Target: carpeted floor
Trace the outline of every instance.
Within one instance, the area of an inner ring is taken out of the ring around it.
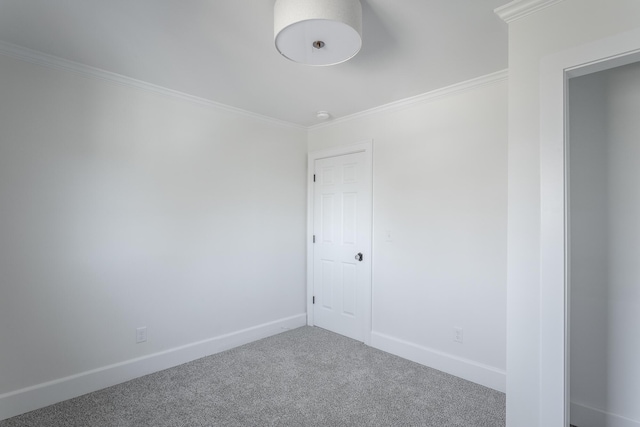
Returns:
[[[353,340],[318,328],[302,327],[237,348],[73,399],[0,422],[0,427],[68,427],[120,427],[289,426],[438,426],[493,427],[505,425],[505,398],[504,394],[366,346]]]

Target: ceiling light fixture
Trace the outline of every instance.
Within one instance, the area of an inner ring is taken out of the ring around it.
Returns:
[[[360,50],[362,43],[362,7],[359,0],[276,0],[274,7],[274,39],[277,50],[288,59],[302,64],[319,66],[339,64],[355,56]]]

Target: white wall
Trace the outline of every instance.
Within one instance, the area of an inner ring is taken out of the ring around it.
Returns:
[[[608,212],[607,184],[608,178],[606,139],[606,103],[604,80],[601,72],[570,80],[569,99],[570,149],[570,252],[571,256],[570,267],[571,273],[570,296],[570,358],[571,401],[588,407],[604,409],[606,405],[607,355],[608,281],[609,272],[607,259],[609,235],[607,226]],[[573,417],[574,424],[586,427]]]
[[[504,390],[506,315],[506,117],[506,78],[492,83],[399,109],[392,109],[354,117],[311,129],[309,136],[310,151],[374,140],[374,233],[373,324],[372,345],[397,354],[500,390]],[[464,344],[453,342],[453,327],[464,328]],[[391,232],[391,241],[387,241],[387,232]]]
[[[571,240],[572,253],[571,270],[571,400],[573,404],[572,421],[577,425],[587,427],[622,425],[620,419],[640,425],[640,364],[640,336],[636,333],[640,318],[640,274],[637,265],[640,237],[640,195],[638,184],[640,180],[640,147],[637,143],[640,133],[640,64],[633,64],[603,72],[573,79],[570,86],[571,160]]]
[[[633,0],[565,0],[509,23],[509,175],[508,263],[507,362],[507,425],[521,427],[536,426],[553,427],[548,424],[541,423],[540,402],[541,391],[540,370],[540,249],[540,61],[549,55],[640,27],[640,2]]]
[[[632,420],[640,427],[640,345],[638,329],[640,322],[640,271],[637,266],[640,255],[640,146],[640,83],[640,66],[635,64],[611,71],[607,76],[607,90],[608,94],[607,111],[609,154],[609,180],[608,184],[609,208],[608,228],[610,233],[608,249],[609,277],[609,295],[608,356],[607,411]]]
[[[38,399],[20,394],[76,375],[216,339],[228,340],[173,359],[171,364],[251,338],[280,331],[285,325],[305,323],[306,131],[218,109],[0,56],[0,419],[31,408]],[[71,387],[57,399],[104,386],[104,377],[81,389]],[[135,328],[148,326],[148,343],[135,344]],[[145,373],[134,369],[123,378]]]

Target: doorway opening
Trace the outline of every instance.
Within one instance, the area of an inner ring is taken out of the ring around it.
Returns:
[[[572,133],[581,133],[574,125],[579,121],[575,117],[570,123],[572,102],[571,86],[580,85],[579,78],[625,66],[627,71],[635,68],[632,64],[640,61],[640,30],[635,30],[554,54],[544,59],[541,65],[540,98],[540,195],[541,199],[540,260],[540,425],[589,427],[588,420],[579,417],[582,407],[598,412],[606,421],[593,424],[600,426],[640,426],[640,418],[635,420],[637,410],[627,410],[623,399],[618,398],[620,391],[606,395],[607,407],[593,408],[587,405],[572,406],[574,378],[588,353],[575,342],[587,324],[577,326],[576,336],[572,338],[572,286],[581,286],[594,291],[594,282],[609,282],[610,258],[618,257],[618,253],[609,254],[609,238],[620,231],[615,227],[608,226],[582,238],[591,242],[591,254],[582,246],[575,234],[580,228],[585,229],[585,218],[605,224],[598,216],[627,215],[629,206],[617,207],[609,213],[601,208],[589,214],[583,209],[586,203],[602,205],[603,200],[609,206],[623,188],[616,188],[613,193],[601,183],[609,181],[604,171],[611,169],[618,173],[617,167],[611,168],[605,163],[588,171],[593,185],[608,189],[597,193],[596,187],[577,183],[582,169],[583,175],[588,161],[595,162],[598,156],[592,152],[591,158],[579,149],[573,155],[582,156],[583,168],[571,164],[572,151],[579,142],[572,140]],[[598,261],[591,259],[594,264],[607,267],[609,271],[600,270],[600,278],[594,277],[584,280],[586,270],[572,271],[572,261],[599,253]],[[640,186],[630,181],[624,187],[630,192],[640,193]],[[578,312],[584,312],[587,305],[583,295]],[[580,102],[584,108],[598,109],[590,102]],[[626,245],[624,238],[616,247],[617,252]],[[640,383],[640,377],[633,384],[627,387],[628,392]],[[601,296],[609,293],[608,287],[600,287]],[[600,307],[600,318],[611,312]],[[594,359],[602,358],[602,353],[590,353]],[[609,149],[607,145],[601,145],[600,154]],[[604,126],[606,136],[608,128],[617,118]],[[637,375],[633,369],[626,371],[628,375]],[[599,119],[608,121],[608,112]],[[572,351],[577,352],[577,361],[572,358]],[[603,139],[593,133],[593,140]],[[596,249],[592,244],[597,241],[601,241]],[[575,259],[573,252],[577,247],[578,253]],[[627,286],[622,285],[626,292],[630,292]],[[623,350],[624,357],[631,355]],[[575,378],[579,381],[594,381]],[[610,415],[616,415],[614,422]]]
[[[640,96],[640,62],[568,79],[568,223],[569,355],[570,423],[580,427],[592,427],[622,425],[640,425],[640,407],[637,403],[640,395],[640,337],[636,330],[640,322],[640,207]]]

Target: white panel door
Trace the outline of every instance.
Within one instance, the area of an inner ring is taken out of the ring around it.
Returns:
[[[315,166],[313,231],[315,238],[313,249],[313,258],[314,324],[318,326],[360,341],[364,341],[366,322],[364,318],[367,290],[371,282],[371,177],[365,163],[365,152],[360,152],[315,160]]]

